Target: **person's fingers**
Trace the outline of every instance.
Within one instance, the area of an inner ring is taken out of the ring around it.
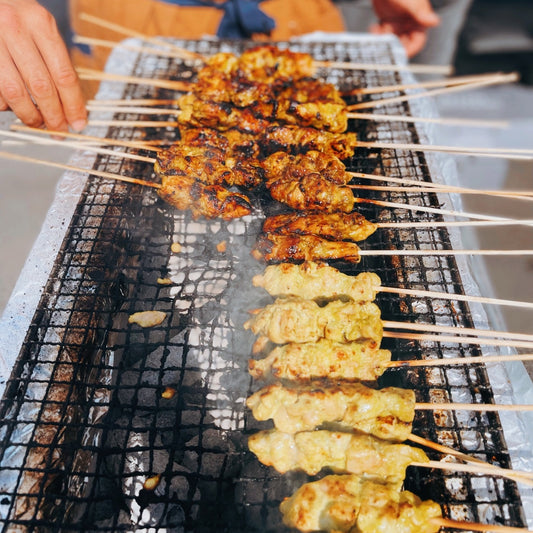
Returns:
[[[67,50],[61,39],[54,20],[48,22],[51,27],[49,33],[38,33],[34,38],[38,49],[39,49],[53,81],[62,106],[65,118],[74,130],[81,131],[87,124],[87,112],[83,95],[78,77],[72,64]],[[49,123],[48,114],[44,113],[45,122]]]
[[[33,102],[26,88],[25,83],[12,59],[10,54],[4,43],[0,41],[0,63],[2,67],[0,70],[0,94],[2,99],[9,108],[26,124],[33,127],[40,127],[43,123],[43,117]]]
[[[50,129],[64,131],[68,129],[68,124],[65,117],[59,95],[51,75],[40,51],[34,41],[32,28],[26,27],[24,19],[18,18],[6,27],[4,37],[6,45],[11,56],[23,79],[28,91],[41,112],[46,126]],[[46,33],[52,32],[55,25],[53,18],[48,12],[38,6],[32,13],[32,22],[39,32]]]
[[[7,103],[0,94],[0,111],[5,111],[9,110],[9,106]]]
[[[424,47],[427,41],[427,33],[423,30],[417,30],[399,35],[400,41],[404,47],[407,55],[410,58],[418,54]]]
[[[430,28],[439,25],[440,19],[436,12],[433,9],[429,1],[425,0],[419,2],[417,9],[410,10],[410,15],[412,16],[413,22],[419,25],[424,28]]]

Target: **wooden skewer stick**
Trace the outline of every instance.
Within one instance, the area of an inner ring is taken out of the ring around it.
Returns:
[[[338,68],[343,69],[366,70],[403,71],[449,75],[453,72],[453,67],[449,66],[408,64],[404,65],[389,65],[346,62],[318,61],[314,61],[315,68]],[[201,61],[205,61],[205,57],[200,54],[189,51],[170,42],[148,36],[116,24],[111,23],[103,19],[82,12],[79,16],[81,19],[106,28],[126,36],[139,38],[173,52],[177,54],[181,54],[185,59],[195,59]],[[162,50],[157,52],[161,55],[165,54]]]
[[[466,226],[471,227],[489,227],[515,225],[524,225],[529,226],[533,225],[533,219],[512,219],[508,220],[497,221],[475,220],[453,221],[428,221],[396,222],[379,222],[374,224],[381,229],[389,228],[393,229],[404,228],[410,228],[414,229],[419,228],[433,228],[456,227],[462,227]]]
[[[524,477],[523,473],[517,475],[513,470],[501,468],[497,469],[493,468],[489,465],[486,466],[478,463],[474,464],[472,463],[468,464],[445,461],[430,461],[426,462],[414,462],[409,465],[412,466],[427,468],[432,468],[456,472],[464,472],[483,475],[497,475],[510,478],[519,481]]]
[[[80,142],[76,142],[64,140],[59,140],[37,137],[37,136],[9,131],[0,129],[0,136],[1,136],[26,140],[39,144],[52,145],[64,147],[71,147],[102,154],[110,155],[116,157],[151,163],[153,164],[155,160],[152,158],[126,152],[120,152],[109,149],[102,148],[101,146],[96,146],[93,144],[85,144]]]
[[[435,189],[439,189],[445,186],[435,182],[429,182],[404,178],[398,178],[365,173],[355,172],[346,172],[351,176],[363,179],[374,181],[395,183],[407,185],[412,185],[418,187],[425,187]],[[446,185],[447,192],[458,192],[460,193],[464,191],[475,191],[478,189],[470,189],[458,186]],[[498,193],[506,195],[508,194],[513,195],[518,194],[533,195],[533,192],[521,191],[494,191]]]
[[[437,525],[446,528],[467,530],[479,532],[496,533],[523,533],[531,530],[524,528],[514,527],[508,526],[487,524],[467,522],[453,520],[451,519],[442,518],[440,519],[432,519],[431,521]]]
[[[383,338],[390,338],[432,342],[477,345],[494,346],[502,346],[520,348],[533,348],[533,342],[521,341],[512,341],[495,339],[491,339],[446,335],[435,335],[411,333],[392,331],[383,331]]]
[[[175,121],[150,121],[128,120],[107,120],[89,119],[88,126],[105,126],[122,127],[126,128],[130,127],[139,128],[137,127],[146,128],[176,128],[179,124]]]
[[[68,138],[72,138],[87,141],[93,141],[100,144],[119,146],[152,151],[156,152],[160,149],[152,144],[153,141],[128,141],[116,139],[106,138],[84,134],[80,134],[71,132],[66,132],[55,130],[49,130],[38,128],[34,128],[18,124],[14,124],[10,126],[12,130],[35,133],[42,135],[50,135]]]
[[[489,73],[450,77],[442,79],[425,81],[423,82],[396,84],[386,86],[368,87],[362,87],[351,89],[348,95],[358,95],[373,94],[385,92],[389,92],[402,91],[410,89],[436,88],[441,87],[448,87],[470,83],[474,83],[501,76],[507,75],[509,73],[499,72],[493,72]]]
[[[510,220],[502,217],[466,212],[467,211],[459,211],[449,210],[424,206],[420,206],[409,204],[404,204],[396,202],[392,202],[377,200],[362,198],[356,198],[354,203],[364,203],[381,206],[382,207],[399,208],[413,211],[417,211],[436,214],[462,217],[467,218],[471,218],[481,220],[495,221]]]
[[[391,361],[386,364],[387,368],[413,367],[424,366],[437,366],[458,365],[481,364],[485,364],[507,362],[512,362],[533,361],[533,353],[527,354],[497,355],[476,356],[470,357],[441,358],[417,360],[401,360]]]
[[[120,106],[112,107],[114,106],[105,105],[101,106],[96,104],[86,104],[86,110],[93,111],[120,113],[131,113],[147,115],[147,114],[160,115],[179,115],[181,111],[178,109],[152,107]]]
[[[118,47],[135,52],[139,54],[150,55],[165,55],[163,56],[179,59],[190,59],[197,60],[193,57],[187,57],[181,52],[169,49],[161,50],[161,48],[155,48],[143,46],[137,46],[129,43],[112,41],[101,39],[78,35],[74,35],[72,39],[74,43],[100,47],[112,49]]]
[[[533,342],[533,335],[529,334],[513,333],[504,331],[488,330],[472,328],[466,328],[455,326],[447,326],[431,324],[417,323],[411,323],[383,320],[382,323],[385,328],[441,333],[449,333],[453,334],[458,332],[462,335],[470,335],[480,337],[491,337],[529,341]]]
[[[407,295],[412,295],[412,296],[456,301],[473,302],[485,304],[500,305],[525,308],[533,309],[533,302],[518,301],[485,297],[442,292],[436,291],[430,291],[414,289],[385,287],[377,287],[376,290],[387,293]]]
[[[509,470],[487,462],[477,457],[466,454],[448,446],[443,445],[411,433],[407,440],[420,445],[437,451],[446,455],[453,456],[467,463],[480,464],[493,469],[501,471],[505,475],[509,473]],[[519,471],[512,469],[512,479],[520,478],[522,482],[530,486],[533,486],[533,482],[531,478],[533,474],[527,471]]]
[[[200,54],[182,48],[162,39],[151,37],[136,31],[98,17],[85,13],[80,13],[79,18],[84,21],[106,28],[129,37],[136,37],[173,52],[180,55],[185,59],[193,59],[201,61],[204,61],[204,57]]]
[[[417,117],[400,115],[380,114],[349,112],[348,118],[363,120],[414,123],[433,123],[441,125],[456,126],[478,127],[501,128],[505,128],[509,127],[509,122],[503,121],[456,118],[448,117],[444,118],[440,117]]]
[[[481,404],[459,403],[435,403],[417,402],[415,405],[415,409],[420,410],[458,410],[481,411],[493,412],[506,411],[513,411],[522,412],[533,411],[533,404],[528,405],[522,404]],[[533,473],[531,475],[533,478]]]
[[[98,81],[115,81],[117,82],[144,85],[167,89],[184,92],[187,92],[191,89],[192,83],[180,80],[168,80],[152,78],[147,78],[117,74],[86,68],[78,67],[77,70],[80,79]]]
[[[178,100],[174,99],[140,99],[93,99],[87,101],[87,105],[92,105],[104,107],[108,106],[111,107],[117,107],[134,105],[146,107],[149,106],[178,106]]]
[[[422,183],[418,186],[381,186],[359,185],[353,184],[347,186],[353,189],[362,190],[382,191],[387,192],[401,192],[424,193],[428,192],[455,193],[477,195],[484,195],[502,197],[527,201],[533,201],[533,192],[527,191],[509,191],[487,190],[451,187],[443,185],[438,187],[427,187]]]
[[[84,173],[110,179],[156,188],[161,188],[160,184],[152,182],[115,174],[103,171],[100,171],[92,169],[84,169],[66,164],[59,163],[37,159],[6,152],[0,152],[0,157],[2,158],[16,160],[24,162],[28,162],[62,169],[71,171]]]
[[[428,151],[480,156],[485,155],[494,157],[509,158],[516,156],[520,159],[525,159],[529,160],[533,158],[533,150],[529,149],[516,149],[473,147],[459,147],[439,145],[428,145],[409,143],[399,143],[371,142],[357,141],[357,147],[368,148],[374,148],[400,150],[421,151]]]
[[[367,256],[447,256],[467,255],[484,256],[491,256],[495,255],[506,256],[528,256],[533,255],[533,249],[500,250],[494,249],[462,249],[458,250],[436,249],[415,249],[411,250],[402,249],[398,250],[360,250],[360,256]]]
[[[512,83],[518,81],[519,77],[517,73],[509,73],[511,74],[497,75],[478,82],[466,83],[449,87],[437,89],[411,94],[388,98],[378,99],[367,102],[350,105],[348,110],[352,111],[371,108],[379,106],[402,102],[413,99],[424,97],[433,97],[439,95],[463,91],[476,89],[492,85],[507,83]]]

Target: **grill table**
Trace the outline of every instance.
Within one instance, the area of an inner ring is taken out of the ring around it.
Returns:
[[[261,195],[254,198],[254,214],[231,222],[196,220],[165,205],[152,190],[68,172],[61,182],[56,200],[1,322],[0,341],[7,369],[13,368],[0,409],[0,521],[4,531],[284,531],[278,503],[310,478],[299,472],[281,475],[264,466],[247,450],[246,437],[269,424],[256,422],[244,405],[247,396],[262,385],[251,380],[246,369],[254,337],[242,328],[249,311],[272,301],[265,292],[252,286],[251,278],[265,267],[249,256],[264,217],[278,208]],[[530,492],[503,478],[409,468],[405,488],[441,503],[445,517],[515,526],[525,526]],[[525,417],[509,413],[503,422],[496,413],[449,411],[419,411],[415,417],[414,433],[505,467],[533,470],[528,436],[523,426]],[[379,383],[416,389],[417,401],[510,402],[529,382],[522,365],[480,364],[475,365],[388,370]],[[473,294],[477,290],[470,274],[472,265],[465,257],[365,257],[359,265],[334,264],[346,273],[376,271],[384,285]],[[377,299],[384,319],[469,327],[486,327],[485,310],[461,302],[380,294]],[[347,170],[407,177],[424,181],[456,178],[445,157],[412,152],[358,149]],[[405,61],[394,38],[362,36],[328,43],[326,35],[292,44],[290,48],[312,53],[316,59],[394,63]],[[461,247],[459,234],[442,229],[417,230],[381,230],[361,244],[363,249]],[[195,73],[192,64],[116,50],[107,65],[110,71],[139,76],[189,78]],[[394,359],[440,358],[492,354],[497,350],[477,346],[385,339],[381,346],[392,350]],[[400,123],[350,123],[364,141],[426,142],[426,129]],[[332,70],[320,72],[337,85],[387,85],[413,79],[406,73]],[[73,163],[150,180],[153,171],[147,164],[79,153]],[[103,83],[99,98],[173,97],[170,92],[139,86]],[[434,207],[453,204],[454,199],[425,193],[376,193],[367,197]],[[363,206],[360,211],[372,221],[441,220],[435,215]],[[127,323],[131,312],[154,309],[168,313],[162,325],[145,329]],[[221,50],[238,52],[246,43],[207,41],[177,43],[206,55]],[[432,114],[431,104],[422,102],[376,108],[375,113]],[[111,128],[106,136],[127,139],[144,137],[142,130]],[[145,479],[162,476],[155,492],[142,488]],[[113,119],[136,119],[135,115],[115,113]],[[170,252],[174,241],[183,245],[180,254]],[[167,386],[176,392],[172,398],[161,397]],[[159,138],[162,130],[151,130],[146,138]],[[170,278],[172,285],[158,285],[157,278]],[[173,130],[164,131],[167,140],[175,139]],[[225,241],[226,251],[216,250]]]

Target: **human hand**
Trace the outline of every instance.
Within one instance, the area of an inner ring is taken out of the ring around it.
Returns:
[[[408,57],[412,57],[419,53],[425,46],[427,39],[427,30],[438,25],[440,22],[439,18],[432,8],[429,0],[373,0],[374,11],[380,22],[370,28],[371,33],[383,34],[386,33],[395,33],[404,47]]]
[[[35,0],[0,0],[0,100],[0,110],[11,109],[25,124],[35,127],[45,126],[52,130],[66,131],[70,125],[74,130],[79,131],[85,127],[87,120],[87,111],[78,78],[53,16]]]

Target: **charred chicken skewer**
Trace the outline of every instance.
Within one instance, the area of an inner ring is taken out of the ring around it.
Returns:
[[[439,520],[442,516],[441,508],[436,502],[429,500],[421,501],[419,497],[408,491],[400,491],[396,485],[367,479],[363,476],[348,475],[329,475],[318,481],[305,483],[289,498],[285,499],[280,506],[284,525],[306,532],[317,531],[330,531],[352,533],[374,533],[378,531],[400,531],[404,533],[437,533],[441,528]]]

